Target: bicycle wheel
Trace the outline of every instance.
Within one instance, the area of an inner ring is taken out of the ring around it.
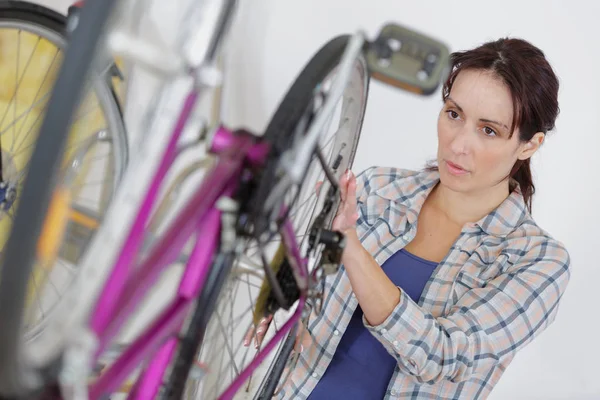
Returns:
[[[69,137],[69,149],[67,159],[78,164],[77,193],[73,200],[71,220],[67,232],[67,238],[60,251],[60,264],[53,266],[52,270],[37,266],[32,277],[30,299],[36,304],[25,332],[26,339],[33,339],[41,332],[63,294],[67,290],[79,258],[106,208],[127,161],[127,142],[118,101],[108,81],[96,83],[94,92],[88,95]],[[54,76],[53,69],[58,68],[60,58],[66,42],[64,17],[43,7],[22,2],[0,3],[0,37],[15,57],[15,63],[8,57],[4,58],[2,70],[5,80],[14,80],[11,86],[5,87],[4,92],[12,98],[3,97],[0,112],[2,118],[0,140],[2,147],[4,168],[3,181],[8,188],[17,186],[17,179],[27,168],[31,154],[30,149],[38,138],[37,125],[41,118]],[[0,221],[0,250],[4,247],[6,236],[10,230],[11,208],[2,211],[4,219]],[[41,293],[36,286],[40,280],[45,281],[47,273],[48,293]],[[9,115],[12,111],[20,120]],[[31,109],[27,112],[19,112],[24,108]]]
[[[26,379],[24,352],[28,344],[43,335],[46,322],[54,317],[53,312],[77,274],[77,263],[101,221],[127,161],[127,143],[118,102],[111,87],[108,71],[89,73],[97,42],[110,8],[109,2],[92,0],[87,2],[73,39],[66,46],[65,17],[40,6],[18,1],[0,2],[0,45],[3,51],[1,77],[4,81],[1,103],[0,141],[2,148],[2,180],[0,196],[4,195],[1,244],[2,248],[2,267],[0,271],[0,317],[4,328],[0,334],[0,395],[18,395],[40,384],[39,380]],[[53,243],[55,258],[41,258],[39,237],[50,225],[43,225],[48,213],[51,197],[54,201],[65,195],[59,206],[67,225],[55,238],[47,236],[41,238]]]
[[[169,377],[166,394],[168,399],[193,398],[217,399],[251,360],[248,356],[254,347],[242,347],[242,341],[248,331],[264,313],[263,262],[270,264],[277,263],[280,271],[285,269],[279,256],[280,238],[258,247],[255,237],[246,239],[243,251],[233,255],[222,255],[211,270],[205,287],[199,298],[191,319],[184,332],[175,363]],[[266,197],[278,181],[276,167],[278,160],[299,135],[303,135],[329,86],[348,42],[349,36],[341,36],[330,41],[318,51],[305,67],[287,93],[263,136],[271,145],[270,155],[248,209],[241,211],[252,215],[257,207],[262,207]],[[355,62],[353,72],[342,99],[331,119],[329,130],[320,137],[319,147],[329,167],[338,175],[351,167],[358,142],[367,101],[369,79],[366,60],[361,56]],[[302,183],[284,195],[286,204],[291,206],[289,214],[303,251],[307,250],[307,232],[320,209],[314,188],[317,182],[324,180],[324,170],[314,156]],[[261,380],[257,384],[250,379],[236,398],[249,398],[258,394]],[[292,348],[289,343],[278,357],[279,348],[263,365],[266,370],[273,359],[287,359]],[[330,226],[336,210],[335,206],[325,220],[326,227]],[[278,328],[276,321],[271,326],[266,338],[273,335]],[[230,317],[229,324],[224,324],[223,317]],[[313,267],[319,259],[312,259]],[[262,295],[262,306],[257,304]]]

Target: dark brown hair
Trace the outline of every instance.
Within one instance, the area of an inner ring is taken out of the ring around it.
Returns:
[[[460,52],[456,52],[451,55],[451,72],[443,87],[442,97],[445,102],[448,97],[454,82],[459,73],[464,70],[486,70],[491,71],[505,83],[511,92],[514,107],[513,112],[513,120],[511,128],[511,137],[517,127],[519,128],[519,139],[523,142],[529,141],[538,132],[546,133],[554,128],[556,119],[559,113],[558,96],[559,84],[558,79],[541,50],[525,40],[513,38],[502,38],[496,41],[488,42],[471,50]],[[510,174],[511,182],[511,192],[518,184],[530,213],[532,204],[532,197],[535,191],[530,164],[530,158],[524,161],[518,160],[513,167]]]

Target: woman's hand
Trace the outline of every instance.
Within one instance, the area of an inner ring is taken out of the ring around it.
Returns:
[[[256,349],[258,349],[262,343],[268,329],[272,321],[272,315],[270,315],[261,319],[259,323],[256,327],[251,326],[244,339],[244,346],[247,347],[253,342]],[[311,344],[311,339],[302,322],[300,322],[296,335],[296,339],[294,349],[297,352],[301,352]]]
[[[256,326],[251,326],[246,334],[243,345],[244,344],[245,347],[249,346],[252,341],[254,342],[254,346],[257,350],[261,344],[268,329],[272,320],[273,316],[269,315],[270,316],[263,317]]]
[[[341,200],[336,217],[333,222],[332,229],[346,234],[356,228],[356,224],[359,216],[357,208],[356,191],[357,184],[355,175],[349,170],[342,175],[339,181]]]
[[[341,201],[335,218],[332,225],[332,229],[354,237],[356,225],[358,218],[358,213],[356,197],[356,190],[357,184],[355,175],[348,169],[342,176],[339,181]],[[256,349],[261,345],[272,320],[272,316],[267,316],[260,320],[259,324],[255,327],[250,328],[245,337],[244,346],[248,346],[253,342]],[[295,351],[300,352],[311,344],[311,340],[304,327],[301,323],[297,333]],[[318,194],[323,182],[318,182],[315,189]]]

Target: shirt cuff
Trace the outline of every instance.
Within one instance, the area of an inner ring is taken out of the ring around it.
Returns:
[[[421,337],[425,325],[426,315],[417,304],[400,288],[400,301],[388,317],[381,324],[373,326],[369,324],[363,313],[363,323],[366,328],[373,333],[375,337],[379,339],[386,348],[391,349],[400,356],[405,355],[408,349],[408,344],[411,339]]]

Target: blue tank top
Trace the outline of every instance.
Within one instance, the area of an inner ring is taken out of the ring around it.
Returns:
[[[383,346],[364,326],[362,322],[363,311],[358,305],[328,367],[309,397],[310,400],[327,400],[342,399],[349,400],[380,399],[384,397],[396,365],[396,360],[387,352]],[[436,263],[420,258],[403,249],[392,255],[381,267],[393,283],[398,286],[417,303],[426,284],[437,265]]]

